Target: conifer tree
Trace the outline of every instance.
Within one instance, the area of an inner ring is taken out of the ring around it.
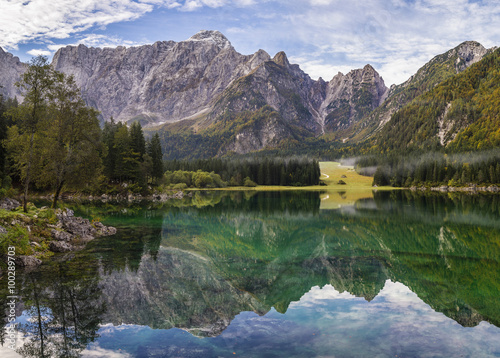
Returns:
[[[104,169],[104,175],[110,180],[116,179],[115,171],[117,159],[117,151],[114,145],[115,140],[115,136],[118,130],[118,126],[115,122],[113,117],[111,117],[109,122],[105,122],[102,133],[102,137],[103,143],[106,148],[106,153],[103,159]]]
[[[158,133],[155,133],[152,138],[149,144],[148,149],[148,154],[151,158],[152,162],[152,177],[155,179],[160,179],[163,175],[164,170],[163,169],[163,158],[161,145],[160,140]]]
[[[131,148],[134,153],[137,153],[139,158],[143,158],[142,157],[146,152],[146,147],[145,140],[143,132],[142,127],[139,122],[134,122],[131,126],[129,131],[130,135],[131,144]]]

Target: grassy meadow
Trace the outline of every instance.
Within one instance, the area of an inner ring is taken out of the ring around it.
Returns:
[[[334,209],[344,205],[353,205],[356,201],[360,199],[373,197],[372,177],[363,176],[358,174],[352,166],[343,166],[337,162],[320,162],[321,176],[320,178],[327,186],[319,186],[321,185],[299,187],[289,186],[267,186],[261,185],[254,187],[232,187],[209,189],[212,190],[232,190],[255,191],[268,191],[313,190],[322,191],[321,198],[321,209]],[[383,187],[376,190],[381,190],[394,189]],[[346,184],[338,184],[341,179]],[[207,190],[205,189],[189,189],[192,190]]]

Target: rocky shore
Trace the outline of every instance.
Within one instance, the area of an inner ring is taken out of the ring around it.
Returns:
[[[466,187],[453,187],[449,186],[429,187],[415,187],[417,186],[410,187],[410,190],[415,191],[417,190],[424,191],[451,192],[479,193],[481,192],[496,193],[500,193],[500,189],[497,185],[483,186],[478,186],[474,184]]]
[[[174,199],[182,199],[185,197],[192,197],[193,193],[191,192],[186,193],[182,191],[176,191],[178,192],[164,193],[157,193],[150,195],[144,196],[138,193],[136,194],[120,194],[112,195],[108,194],[96,195],[65,195],[61,198],[67,200],[80,199],[84,199],[92,201],[94,200],[107,201],[137,201],[146,200],[155,202],[163,202]],[[39,197],[44,199],[51,200],[53,199],[53,195]]]
[[[53,210],[46,207],[38,208],[31,204],[27,214],[18,209],[20,203],[13,199],[2,199],[0,203],[0,241],[3,246],[16,246],[15,264],[21,267],[35,267],[42,264],[42,260],[48,259],[55,253],[74,251],[84,248],[87,243],[97,237],[110,236],[116,234],[116,228],[104,225],[98,221],[94,221],[74,216],[74,212],[69,209],[62,209]],[[6,260],[6,250],[0,254],[2,259]]]

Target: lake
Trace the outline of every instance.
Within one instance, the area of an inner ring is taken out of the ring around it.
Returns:
[[[162,203],[64,203],[78,215],[101,221],[118,229],[116,236],[95,239],[81,252],[60,255],[34,272],[18,272],[19,301],[16,308],[19,336],[17,354],[1,346],[2,357],[406,357],[500,357],[500,195],[425,194],[408,191],[375,192],[372,198],[358,199],[351,205],[341,205],[336,208],[323,204],[323,199],[344,196],[343,192],[197,192],[190,198]],[[6,308],[6,281],[2,280],[2,305]]]

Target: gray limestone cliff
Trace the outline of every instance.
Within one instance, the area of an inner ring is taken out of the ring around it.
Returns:
[[[124,122],[140,121],[143,126],[163,126],[160,130],[205,135],[225,134],[227,138],[218,150],[220,154],[230,151],[241,153],[279,146],[284,139],[300,141],[306,138],[327,134],[330,140],[357,141],[371,136],[383,127],[395,112],[423,93],[479,61],[490,51],[475,41],[468,41],[445,53],[435,57],[404,83],[387,89],[382,78],[372,66],[368,65],[361,69],[355,69],[346,74],[339,73],[329,81],[311,79],[297,64],[291,64],[283,51],[272,57],[261,49],[252,55],[243,55],[237,52],[226,37],[218,31],[203,31],[182,42],[166,41],[136,47],[90,48],[83,45],[62,47],[54,56],[52,64],[55,69],[74,76],[87,104],[99,110],[103,121],[111,119]],[[14,84],[27,67],[19,59],[0,49],[0,93],[6,97],[21,96]],[[175,130],[168,126],[175,122]]]
[[[325,99],[320,108],[320,112],[324,120],[325,131],[330,132],[339,132],[349,128],[354,124],[379,106],[387,96],[387,88],[382,78],[372,66],[367,65],[362,69],[353,70],[345,75],[339,73],[327,84],[325,94]]]
[[[271,58],[263,49],[252,55],[243,55],[235,51],[228,39],[220,32],[203,30],[186,40],[179,42],[169,41],[134,47],[90,48],[84,45],[64,47],[58,50],[51,63],[55,70],[73,75],[87,104],[99,110],[102,122],[112,118],[124,122],[140,121],[143,126],[153,126],[181,122],[180,127],[193,127],[193,132],[203,127],[206,133],[227,113],[234,114],[259,111],[267,106],[276,111],[263,120],[259,120],[256,126],[249,126],[234,134],[234,141],[220,149],[243,153],[268,147],[276,147],[284,137],[297,139],[350,128],[368,111],[376,107],[381,101],[387,89],[378,73],[369,65],[345,75],[338,74],[329,82],[313,80],[295,64],[291,64],[283,51]],[[2,92],[6,97],[19,96],[19,92],[14,85],[27,66],[10,54],[0,51],[0,76],[3,86]]]
[[[5,98],[12,98],[17,97],[20,101],[23,98],[19,90],[15,85],[15,82],[19,81],[20,78],[26,69],[26,64],[22,63],[18,58],[0,48],[0,94]]]
[[[235,113],[246,111],[255,111],[267,105],[279,113],[280,119],[262,126],[264,131],[243,132],[240,138],[253,138],[250,142],[243,144],[234,143],[229,150],[243,151],[260,149],[275,142],[274,137],[302,131],[314,135],[349,127],[358,120],[368,110],[373,110],[381,101],[387,89],[378,73],[369,65],[363,69],[355,70],[344,76],[336,76],[331,82],[314,81],[295,64],[290,64],[285,53],[280,51],[273,59],[262,49],[251,55],[242,55],[235,51],[230,42],[219,31],[201,31],[187,40],[176,43],[172,41],[128,48],[88,48],[84,45],[63,47],[55,55],[53,61],[54,69],[74,75],[87,103],[101,111],[103,121],[112,117],[116,120],[127,122],[138,120],[144,125],[154,125],[177,122],[189,118],[188,126],[201,121],[206,129],[228,111]],[[263,133],[270,133],[274,138],[267,138]]]
[[[279,52],[275,57],[264,62],[247,75],[237,80],[219,97],[207,118],[211,123],[227,119],[227,115],[245,112],[261,113],[256,111],[266,106],[272,108],[275,112],[266,123],[259,121],[260,127],[248,126],[234,137],[234,141],[224,149],[242,153],[263,148],[277,142],[277,138],[301,138],[329,133],[340,133],[340,130],[350,128],[379,105],[385,97],[387,90],[383,80],[370,64],[361,69],[352,71],[346,75],[340,73],[327,83],[320,78],[315,82],[295,64],[290,64],[285,52]]]
[[[211,102],[217,96],[234,80],[248,73],[260,63],[260,53],[250,56],[245,56],[236,52],[228,40],[219,31],[202,31],[189,39],[178,43],[171,41],[136,47],[98,48],[88,48],[83,45],[77,47],[71,46],[60,49],[54,56],[53,65],[56,70],[74,75],[77,83],[81,87],[86,102],[101,111],[104,120],[114,119],[125,122],[139,120],[144,124],[158,124],[177,121],[202,114],[210,109]]]

